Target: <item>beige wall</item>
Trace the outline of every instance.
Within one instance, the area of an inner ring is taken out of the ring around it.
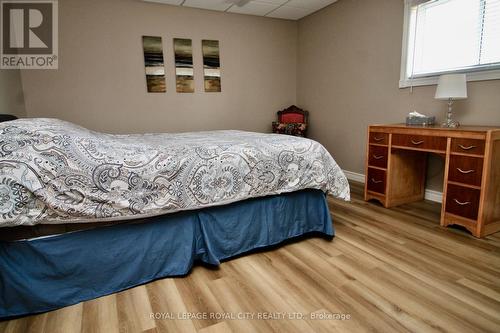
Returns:
[[[276,116],[275,112],[296,102],[296,64],[297,22],[201,10],[148,3],[137,0],[59,0],[59,70],[27,70],[22,72],[28,117],[55,117],[71,121],[92,129],[113,132],[182,131],[216,129],[242,129],[260,131],[269,131],[271,122]],[[141,35],[163,36],[167,77],[167,93],[146,93]],[[180,94],[175,92],[175,82],[172,43],[174,37],[193,38],[196,92],[192,94]],[[222,69],[222,93],[203,93],[201,39],[220,39]]]
[[[25,117],[26,115],[21,79],[20,70],[0,70],[0,114],[10,114],[15,115],[18,117]]]
[[[415,109],[422,113],[436,116],[439,121],[444,118],[446,107],[444,102],[434,100],[435,86],[415,87],[412,95],[408,89],[398,89],[400,68],[403,19],[403,0],[341,0],[328,7],[299,21],[298,72],[297,99],[299,105],[310,111],[310,135],[325,145],[343,169],[364,174],[364,158],[366,129],[369,124],[403,122],[407,113]],[[456,117],[462,124],[477,124],[500,125],[500,80],[468,83],[468,100],[455,102]],[[440,189],[442,184],[442,171],[443,165],[438,158],[432,158],[428,174],[429,188]]]

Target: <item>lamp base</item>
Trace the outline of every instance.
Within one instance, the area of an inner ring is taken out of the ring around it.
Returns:
[[[441,127],[448,128],[456,128],[460,126],[459,122],[458,121],[452,120],[452,109],[453,99],[450,98],[448,101],[448,108],[446,120],[441,124]]]
[[[459,122],[452,120],[448,121],[448,120],[441,124],[441,127],[446,128],[456,128],[460,126]]]

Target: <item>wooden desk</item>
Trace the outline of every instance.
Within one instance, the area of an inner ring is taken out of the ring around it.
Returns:
[[[376,199],[386,207],[390,207],[424,199],[427,154],[432,153],[442,156],[445,160],[445,168],[441,220],[441,226],[456,224],[466,227],[477,238],[500,231],[500,128],[490,127],[464,126],[454,129],[435,127],[419,127],[400,125],[371,125],[368,129],[366,164],[365,200]]]

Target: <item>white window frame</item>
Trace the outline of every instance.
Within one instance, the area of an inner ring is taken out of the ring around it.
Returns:
[[[401,67],[399,84],[399,88],[404,88],[414,86],[419,86],[436,85],[438,81],[439,75],[450,73],[466,73],[467,81],[474,81],[493,80],[500,79],[500,69],[498,65],[488,66],[481,68],[465,68],[457,70],[445,71],[426,76],[417,76],[413,78],[408,77],[407,73],[408,47],[410,28],[411,0],[404,0],[404,16],[403,31],[402,46]]]

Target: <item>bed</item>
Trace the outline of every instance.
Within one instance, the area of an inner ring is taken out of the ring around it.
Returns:
[[[0,240],[0,318],[43,312],[115,292],[162,277],[186,275],[196,260],[215,265],[231,257],[305,234],[316,233],[331,237],[334,233],[324,194],[349,200],[349,185],[340,168],[323,146],[312,140],[284,135],[234,131],[220,131],[166,134],[116,135],[100,133],[57,119],[21,119],[0,124]]]

